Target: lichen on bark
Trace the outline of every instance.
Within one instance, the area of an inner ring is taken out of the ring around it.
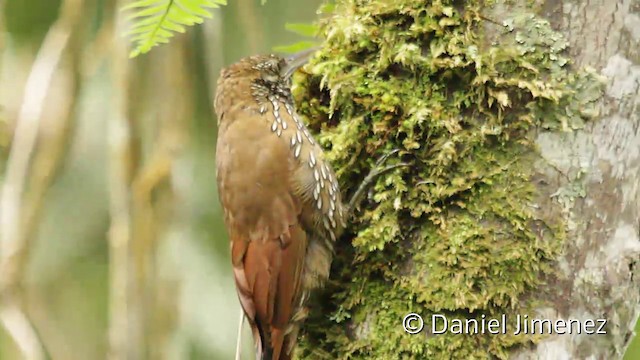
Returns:
[[[508,349],[537,341],[533,336],[430,334],[427,328],[421,335],[407,335],[400,324],[403,316],[412,311],[426,318],[435,313],[463,319],[528,313],[537,305],[533,293],[562,247],[566,225],[562,218],[539,218],[535,210],[536,190],[530,181],[537,156],[531,129],[541,127],[558,132],[580,128],[585,120],[597,114],[594,103],[601,96],[601,84],[591,71],[572,69],[570,61],[564,54],[568,42],[542,19],[525,12],[513,15],[501,24],[489,24],[502,34],[491,43],[481,29],[487,25],[481,1],[340,0],[321,26],[325,41],[319,56],[306,67],[307,74],[297,77],[294,89],[299,111],[309,122],[332,163],[346,194],[353,190],[381,155],[400,148],[398,157],[412,166],[399,168],[379,179],[351,223],[349,233],[339,240],[330,280],[324,292],[317,297],[310,317],[306,322],[299,352],[302,358],[450,358],[486,358],[492,356],[506,359]]]

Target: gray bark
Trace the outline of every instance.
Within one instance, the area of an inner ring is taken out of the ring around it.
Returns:
[[[542,358],[547,359],[606,359],[621,358],[634,335],[633,330],[640,312],[640,273],[638,261],[640,250],[640,35],[640,0],[622,0],[570,1],[550,0],[543,3],[541,15],[550,20],[553,28],[563,33],[570,42],[570,52],[576,67],[590,66],[608,78],[605,95],[601,102],[599,118],[588,123],[583,130],[566,133],[540,131],[536,139],[544,162],[536,166],[538,172],[537,185],[542,194],[539,203],[541,213],[554,206],[545,206],[545,202],[560,202],[569,231],[564,253],[557,264],[556,278],[550,279],[542,290],[554,306],[538,309],[541,319],[607,319],[606,335],[571,334],[549,336],[533,348],[519,351],[514,357],[520,359]],[[554,214],[541,214],[548,217]]]

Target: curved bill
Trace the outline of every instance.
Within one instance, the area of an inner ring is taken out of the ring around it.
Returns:
[[[286,64],[281,70],[281,76],[286,79],[290,78],[296,70],[308,62],[308,61],[312,56],[315,53],[320,49],[320,45],[309,49],[304,50],[285,58]]]

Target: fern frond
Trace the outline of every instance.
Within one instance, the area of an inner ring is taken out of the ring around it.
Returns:
[[[176,32],[185,33],[186,27],[202,23],[206,17],[211,19],[212,15],[209,9],[228,4],[226,0],[136,0],[130,4],[125,6],[121,10],[134,10],[129,18],[134,22],[127,34],[131,36],[131,40],[137,44],[130,54],[130,58],[146,53],[156,46],[167,42]]]

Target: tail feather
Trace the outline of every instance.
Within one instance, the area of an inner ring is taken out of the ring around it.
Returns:
[[[271,335],[272,357],[273,360],[277,359],[279,360],[284,359],[283,354],[283,344],[285,336],[284,332],[279,329],[273,329]]]
[[[254,335],[256,350],[256,360],[292,360],[293,345],[295,344],[295,335],[297,332],[286,334],[282,330],[271,328],[268,338],[267,332],[262,330],[259,324],[252,324],[251,323]]]
[[[292,340],[290,333],[295,321],[294,318],[300,306],[303,293],[301,279],[307,245],[306,233],[299,224],[292,224],[278,237],[259,240],[245,241],[240,239],[232,241],[232,254],[236,284],[240,301],[252,330],[256,349],[256,360],[291,360]]]
[[[269,341],[266,337],[267,335],[264,330],[262,326],[259,325],[258,321],[250,321],[250,324],[254,341],[255,342],[256,360],[264,360],[271,359],[271,353],[269,345]]]

